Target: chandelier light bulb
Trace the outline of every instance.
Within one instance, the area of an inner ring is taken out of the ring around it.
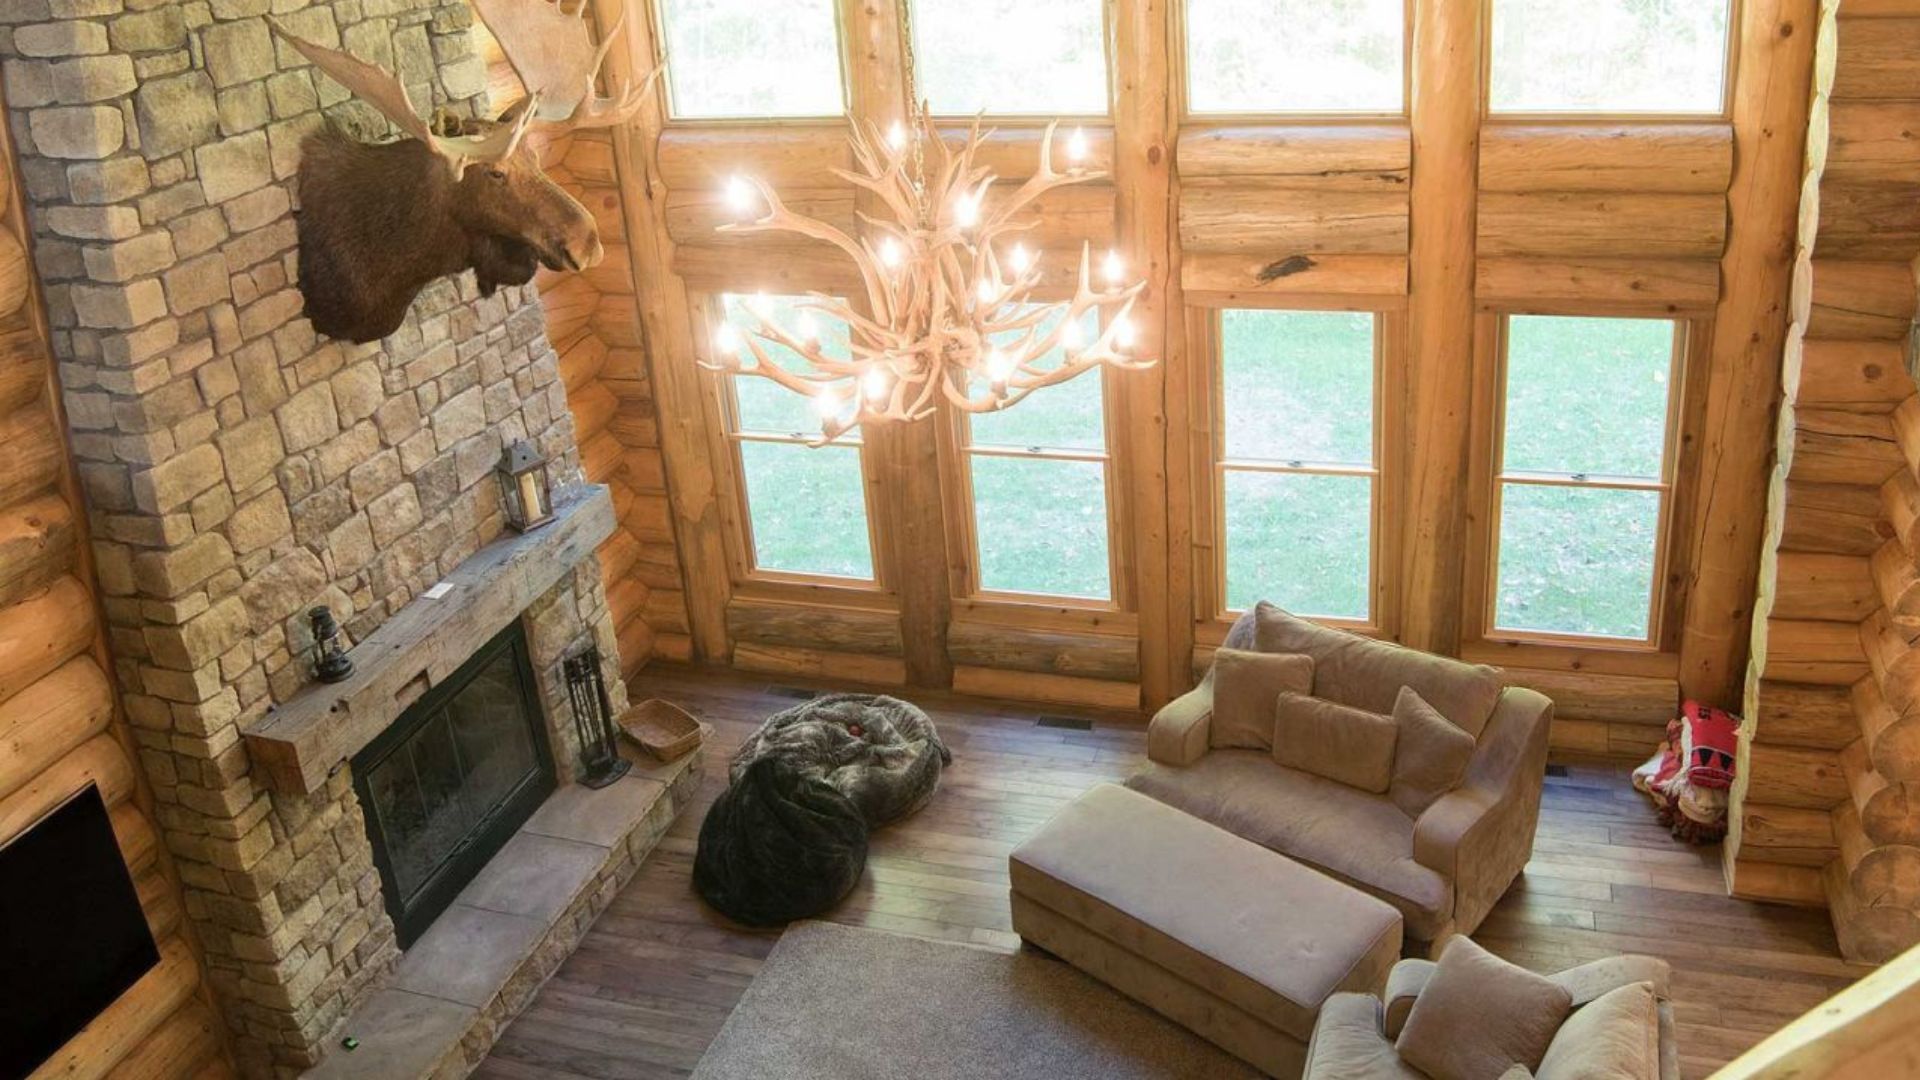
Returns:
[[[714,333],[713,344],[717,351],[723,355],[731,357],[737,354],[742,344],[738,331],[730,324],[722,323]]]
[[[1103,274],[1109,284],[1118,285],[1124,278],[1126,269],[1124,261],[1116,249],[1110,249],[1106,255],[1103,264]]]
[[[891,124],[887,134],[888,145],[895,151],[903,149],[906,144],[906,134],[903,123],[896,121]]]
[[[1008,260],[1010,266],[1017,275],[1024,275],[1033,266],[1033,256],[1023,244],[1016,243],[1009,253]]]
[[[882,240],[879,251],[882,264],[889,269],[897,268],[902,262],[902,252],[898,241],[891,237],[887,237]]]
[[[867,371],[863,378],[863,386],[866,397],[871,401],[877,403],[881,402],[886,398],[890,388],[890,380],[885,370],[875,367]]]
[[[754,210],[754,194],[750,185],[739,174],[728,177],[725,187],[725,197],[728,205],[736,214],[745,215]]]
[[[953,218],[955,226],[965,229],[970,229],[978,223],[980,207],[978,196],[970,193],[964,193],[955,200]]]
[[[756,292],[749,302],[749,307],[752,312],[763,317],[769,314],[771,307],[770,297],[763,289]]]
[[[976,293],[981,304],[991,304],[995,294],[991,283],[988,279],[983,277],[977,282]]]
[[[1077,164],[1083,162],[1088,153],[1088,141],[1083,129],[1076,127],[1069,136],[1067,144],[1067,154],[1070,162]]]
[[[1116,319],[1113,324],[1114,340],[1121,348],[1131,348],[1135,342],[1136,334],[1134,325],[1130,319],[1123,316]]]
[[[986,371],[991,381],[997,386],[1005,383],[1012,373],[1014,364],[1010,358],[1001,349],[996,348],[989,351],[986,360]]]
[[[798,317],[797,326],[798,333],[801,339],[808,342],[816,341],[818,337],[818,328],[816,320],[811,313],[803,311]]]
[[[1076,350],[1080,348],[1083,342],[1080,324],[1076,321],[1069,320],[1062,325],[1059,340],[1062,347],[1068,350]]]
[[[814,409],[823,420],[832,421],[840,411],[841,404],[839,396],[832,387],[822,387],[816,394],[814,400]]]

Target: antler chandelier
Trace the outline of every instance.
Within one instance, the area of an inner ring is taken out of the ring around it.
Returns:
[[[1059,173],[1052,164],[1057,121],[1045,128],[1034,174],[1004,198],[992,195],[995,174],[975,160],[984,136],[976,120],[957,154],[940,137],[922,102],[912,108],[911,126],[895,123],[882,138],[877,124],[855,124],[849,138],[858,173],[834,168],[831,174],[873,196],[885,216],[859,215],[866,231],[858,238],[828,223],[793,212],[766,183],[736,175],[728,180],[725,197],[743,218],[764,207],[765,213],[719,227],[726,232],[792,232],[833,245],[855,263],[865,294],[864,310],[819,292],[810,293],[792,331],[774,321],[765,305],[748,305],[748,333],[724,324],[715,333],[716,370],[765,378],[811,399],[822,420],[821,446],[865,420],[919,420],[937,412],[939,400],[972,414],[1007,409],[1035,391],[1103,365],[1123,369],[1149,368],[1155,361],[1129,357],[1138,335],[1131,314],[1145,281],[1127,282],[1125,261],[1112,249],[1102,259],[1100,286],[1093,283],[1091,246],[1083,244],[1072,300],[1048,303],[1033,299],[1042,282],[1041,255],[1015,238],[1034,224],[1014,218],[1049,190],[1104,177],[1083,167],[1087,141],[1078,129],[1067,138],[1068,169]],[[826,355],[814,313],[844,323],[850,332],[846,357]],[[766,345],[778,345],[805,360],[805,370],[787,368],[769,357]],[[1101,316],[1101,328],[1089,335],[1081,323],[1090,311]],[[911,32],[908,28],[907,75],[912,86]]]

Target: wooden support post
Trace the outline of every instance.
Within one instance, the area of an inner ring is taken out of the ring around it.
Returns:
[[[1765,431],[1779,389],[1781,361],[1788,321],[1788,290],[1809,111],[1809,93],[1816,28],[1816,0],[1753,0],[1741,5],[1732,111],[1735,161],[1728,198],[1730,217],[1708,374],[1696,513],[1691,524],[1689,601],[1680,644],[1680,683],[1685,696],[1727,706],[1737,704],[1751,623],[1765,513],[1769,460],[1754,450],[1758,433]]]
[[[1429,0],[1413,6],[1412,148],[1409,334],[1406,438],[1401,448],[1406,505],[1401,543],[1401,640],[1417,648],[1451,655],[1459,650],[1467,528],[1466,499],[1474,345],[1474,276],[1478,150],[1483,82],[1482,57],[1486,5],[1480,0]]]
[[[654,154],[666,119],[664,95],[656,94],[631,122],[614,130],[613,154],[643,335],[649,362],[674,533],[683,569],[688,620],[695,659],[723,663],[731,652],[724,615],[731,586],[713,463],[709,454],[703,379],[695,365],[693,336],[697,331],[684,282],[673,272],[673,247],[664,220],[666,192]],[[601,27],[621,26],[625,41],[609,51],[606,63],[609,78],[633,80],[652,68],[653,30],[649,18],[621,18],[622,0],[593,0],[596,16]]]
[[[951,420],[943,413],[921,422],[873,424],[863,429],[872,446],[881,498],[874,508],[883,516],[881,532],[890,558],[885,576],[898,598],[907,682],[915,686],[946,687],[952,682],[952,664],[945,644],[951,604],[948,576],[947,527],[941,484],[942,465],[938,437],[939,426]],[[894,0],[843,0],[842,17],[849,60],[850,120],[872,122],[884,129],[908,118],[910,88],[905,85],[903,29]],[[862,191],[855,199],[855,208],[880,217],[887,216],[872,195]]]
[[[1184,330],[1174,215],[1178,212],[1173,169],[1177,124],[1171,92],[1170,21],[1166,0],[1143,0],[1115,6],[1115,163],[1119,244],[1147,280],[1142,303],[1135,308],[1143,339],[1161,361],[1153,370],[1108,374],[1119,384],[1113,398],[1121,404],[1117,427],[1124,444],[1120,454],[1123,507],[1128,508],[1134,578],[1131,591],[1138,612],[1141,693],[1145,707],[1156,708],[1189,683],[1192,622],[1191,576],[1171,572],[1171,516],[1181,511],[1170,497],[1168,459],[1180,452],[1169,445],[1167,387],[1184,381]]]

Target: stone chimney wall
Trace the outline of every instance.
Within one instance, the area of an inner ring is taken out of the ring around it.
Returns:
[[[369,347],[319,339],[301,314],[291,190],[302,138],[327,121],[379,132],[384,122],[269,34],[268,13],[296,33],[398,71],[414,98],[470,114],[483,108],[485,68],[472,49],[466,0],[7,0],[0,4],[0,63],[78,467],[85,487],[119,688],[158,802],[159,821],[187,891],[186,905],[244,1072],[287,1076],[319,1060],[334,1026],[376,985],[397,954],[348,769],[310,798],[270,794],[251,771],[241,731],[308,681],[304,610],[326,602],[359,640],[503,529],[494,467],[504,439],[530,437],[548,456],[557,485],[580,477],[573,425],[535,290],[510,287],[482,300],[469,274],[430,285],[396,334]],[[596,641],[618,692],[615,637],[595,562],[589,559],[532,607],[526,618],[564,772],[572,760],[557,669],[562,653]]]

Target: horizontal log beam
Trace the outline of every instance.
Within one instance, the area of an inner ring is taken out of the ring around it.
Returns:
[[[899,613],[893,611],[734,597],[727,605],[727,627],[737,641],[845,653],[900,657],[904,655]]]
[[[1850,796],[1837,753],[1829,751],[1754,743],[1750,744],[1747,780],[1747,802],[1752,803],[1824,811],[1830,810]]]
[[[1813,297],[1807,337],[1818,338],[1900,341],[1906,338],[1915,314],[1916,289],[1913,271],[1908,263],[1817,259],[1813,266]]]
[[[1759,689],[1754,737],[1767,743],[1838,751],[1859,737],[1860,731],[1850,688],[1762,680]],[[1872,679],[1863,679],[1864,683],[1871,685]]]
[[[1712,310],[1719,292],[1718,263],[1708,259],[1486,257],[1476,261],[1476,302],[1484,308],[1512,311],[1563,309],[1569,304],[1593,305],[1617,312],[1663,314]]]
[[[1770,862],[1821,868],[1838,854],[1829,811],[1760,804],[1749,798],[1741,806],[1741,849],[1742,855]]]
[[[887,687],[897,687],[906,685],[905,660],[895,657],[848,653],[739,641],[734,644],[732,663],[737,668],[769,674]]]
[[[1554,701],[1555,719],[1604,721],[1662,728],[1678,715],[1680,697],[1676,679],[1509,667],[1502,668],[1509,683],[1537,691]]]
[[[1903,344],[1895,342],[1810,339],[1804,342],[1800,375],[1795,401],[1797,407],[1855,408],[1864,411],[1889,411],[1915,394],[1915,383],[1906,371]]]
[[[1853,623],[1771,619],[1766,622],[1765,677],[1776,681],[1848,686],[1869,671],[1868,659],[1863,655],[1859,627]]]
[[[1310,190],[1403,191],[1409,186],[1411,161],[1411,136],[1404,124],[1375,125],[1281,126],[1243,126],[1185,129],[1179,134],[1177,160],[1182,185],[1207,186],[1224,181],[1249,187],[1263,185]]]
[[[1181,270],[1182,288],[1190,297],[1203,294],[1216,306],[1234,306],[1260,302],[1260,298],[1311,296],[1360,298],[1361,303],[1378,306],[1384,298],[1404,298],[1408,289],[1408,262],[1402,255],[1275,253],[1193,253],[1184,254]]]
[[[1406,192],[1278,191],[1244,187],[1184,188],[1180,196],[1179,227],[1182,250],[1199,253],[1369,254],[1405,256],[1409,247],[1409,206]]]
[[[1731,125],[1717,123],[1662,126],[1638,125],[1491,125],[1483,129],[1479,157],[1479,184],[1482,192],[1648,192],[1724,194],[1729,186],[1734,163]]]
[[[1876,489],[1906,463],[1888,415],[1824,409],[1802,409],[1795,412],[1794,453],[1789,479],[1794,482],[1847,484]]]
[[[1727,207],[1724,195],[1555,192],[1527,193],[1494,192],[1482,195],[1477,207],[1477,253],[1480,258],[1520,256],[1575,259],[1584,257],[1718,260],[1726,243]]]
[[[1783,528],[1780,546],[1781,551],[1823,552],[1869,557],[1892,533],[1892,526],[1883,518],[1878,493],[1872,488],[1858,485],[1809,483],[1789,479],[1786,484]]]
[[[1139,681],[1139,642],[1133,637],[1010,627],[1006,625],[955,620],[948,625],[948,652],[955,665],[1034,672],[1127,682]]]
[[[80,654],[0,704],[0,798],[9,795],[76,747],[105,730],[114,713],[114,700],[111,686],[93,657]]]
[[[1857,623],[1881,604],[1875,577],[1871,571],[1874,561],[1856,556],[1788,551],[1778,554],[1772,617],[1778,619],[1834,621]]]

